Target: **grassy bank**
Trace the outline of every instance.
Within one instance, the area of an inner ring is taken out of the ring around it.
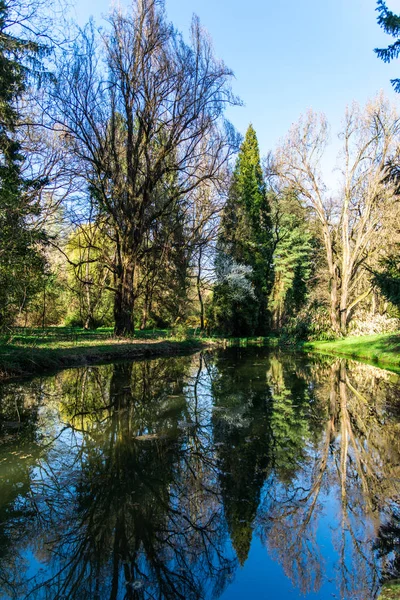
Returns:
[[[254,337],[229,339],[200,337],[196,330],[189,330],[179,335],[168,330],[155,330],[139,331],[131,338],[115,338],[111,328],[105,328],[90,332],[77,328],[52,327],[45,330],[37,329],[21,329],[8,336],[0,336],[0,380],[17,376],[23,376],[70,367],[157,356],[168,356],[192,351],[205,347],[231,347],[264,346],[275,347],[279,345],[279,339]],[[365,361],[400,372],[400,333],[357,337],[351,337],[335,341],[319,342],[308,342],[302,345],[303,350],[332,355],[338,355]]]
[[[178,333],[161,329],[136,332],[132,338],[114,338],[112,328],[103,328],[90,332],[77,328],[52,327],[45,329],[18,329],[8,336],[0,336],[0,380],[18,376],[28,376],[39,373],[65,368],[123,360],[130,360],[156,356],[169,356],[188,352],[205,347],[215,346],[219,347],[276,345],[276,341],[265,338],[233,338],[229,339],[200,337],[197,330],[188,330]]]
[[[15,331],[12,335],[0,337],[0,380],[16,376],[27,376],[38,373],[62,368],[107,362],[116,360],[133,359],[155,356],[167,356],[192,351],[207,343],[193,336],[183,339],[175,337],[165,330],[158,330],[139,332],[132,338],[121,339],[114,337],[111,329],[99,329],[91,333],[79,328],[54,328],[44,330],[36,329]]]
[[[350,337],[333,341],[306,342],[301,349],[332,355],[339,355],[351,358],[364,360],[376,365],[389,368],[400,373],[400,332],[395,333],[365,336],[359,337]]]

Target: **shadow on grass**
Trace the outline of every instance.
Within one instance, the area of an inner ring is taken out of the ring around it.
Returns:
[[[87,344],[82,340],[77,345],[65,347],[49,347],[34,345],[23,345],[12,343],[0,344],[0,379],[16,376],[29,376],[43,372],[53,371],[64,368],[83,366],[108,362],[139,359],[148,357],[169,356],[193,351],[201,347],[201,343],[195,339],[190,339],[181,341],[161,339],[152,339],[152,341],[144,339],[126,341],[107,343],[107,337],[103,343],[95,345]]]
[[[100,328],[96,330],[85,330],[81,328],[55,327],[43,329],[35,328],[29,329],[17,328],[8,335],[0,336],[0,345],[9,345],[30,346],[34,347],[45,346],[50,344],[54,347],[56,343],[66,343],[79,344],[82,342],[95,342],[116,339],[111,328]],[[163,339],[167,338],[169,334],[169,330],[153,329],[151,330],[136,331],[132,337],[132,340],[144,340]]]

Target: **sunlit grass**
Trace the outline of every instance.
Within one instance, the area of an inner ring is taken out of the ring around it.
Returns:
[[[355,337],[348,337],[334,341],[308,342],[303,345],[304,349],[330,354],[337,354],[357,359],[362,359],[372,363],[386,365],[389,367],[400,371],[400,332],[383,334]]]
[[[51,348],[64,347],[90,343],[90,345],[102,344],[106,342],[113,343],[120,343],[121,339],[114,336],[112,328],[101,328],[94,330],[86,330],[82,328],[60,327],[50,327],[45,329],[37,328],[20,328],[13,330],[10,334],[6,335],[0,336],[0,345],[11,345],[30,346],[34,347],[39,346]],[[164,339],[171,336],[169,331],[165,329],[151,329],[153,330],[136,331],[134,335],[128,340],[151,340]]]
[[[277,339],[261,337],[231,338],[226,339],[220,336],[210,337],[195,328],[181,328],[176,330],[156,329],[138,330],[131,337],[119,338],[114,336],[112,328],[102,328],[92,331],[88,331],[81,328],[51,327],[45,329],[37,328],[17,328],[8,335],[0,336],[0,376],[32,374],[43,371],[100,362],[138,358],[147,356],[166,355],[187,351],[204,346],[237,347],[276,345]]]
[[[94,331],[87,331],[81,328],[52,327],[44,329],[17,329],[7,335],[0,336],[0,376],[32,374],[38,372],[72,366],[76,366],[112,360],[120,360],[159,354],[171,354],[198,346],[200,342],[196,337],[190,335],[184,339],[178,339],[173,332],[163,329],[155,329],[135,332],[132,337],[120,338],[115,337],[111,328],[101,328]]]

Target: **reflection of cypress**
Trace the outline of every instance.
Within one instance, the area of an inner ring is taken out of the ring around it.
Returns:
[[[220,479],[225,512],[232,543],[242,567],[247,559],[251,544],[253,529],[253,523],[260,500],[260,494],[265,478],[265,473],[268,463],[267,447],[268,441],[268,433],[266,429],[262,431],[251,426],[243,430],[233,427],[229,431],[215,423],[215,441],[223,441],[227,445],[218,451],[220,468],[222,472]],[[246,437],[254,437],[254,442],[246,441]],[[252,415],[254,425],[257,415]]]
[[[306,383],[297,376],[289,359],[284,358],[289,364],[285,371],[283,362],[271,354],[264,363],[265,367],[261,372],[257,360],[257,352],[248,351],[242,355],[237,351],[225,353],[223,360],[217,362],[218,375],[213,388],[216,408],[213,415],[214,435],[219,459],[220,477],[225,512],[232,543],[236,551],[239,561],[243,565],[247,558],[251,544],[254,520],[260,500],[261,491],[268,472],[272,470],[282,482],[291,482],[304,455],[305,440],[309,438],[309,396]]]
[[[218,365],[219,378],[214,386],[215,410],[213,415],[214,435],[219,461],[221,488],[226,518],[232,542],[241,565],[247,560],[252,538],[254,520],[260,500],[260,496],[270,459],[271,438],[270,433],[270,414],[272,403],[269,389],[264,382],[252,381],[250,365],[241,364],[239,369],[233,370],[230,364],[220,361]]]

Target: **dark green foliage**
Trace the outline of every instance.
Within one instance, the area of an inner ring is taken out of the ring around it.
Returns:
[[[377,20],[379,25],[381,26],[385,33],[395,38],[395,41],[386,48],[377,48],[374,50],[378,57],[385,62],[388,63],[400,56],[400,40],[399,36],[400,32],[400,15],[397,15],[388,9],[384,0],[378,0],[377,5],[378,18]],[[400,79],[397,78],[390,80],[396,92],[400,92]]]
[[[261,168],[258,142],[254,128],[250,125],[240,149],[221,223],[218,247],[218,253],[233,262],[231,267],[233,271],[243,266],[247,268],[246,276],[252,286],[254,299],[249,305],[248,299],[242,297],[240,303],[230,302],[230,295],[226,287],[226,277],[215,289],[214,302],[217,306],[216,311],[225,316],[224,321],[230,315],[234,324],[229,328],[224,326],[225,330],[230,329],[233,335],[240,335],[242,324],[248,320],[247,311],[251,312],[254,325],[248,333],[265,334],[269,329],[268,297],[273,277],[272,262],[273,245],[271,213],[270,204]],[[217,327],[222,323],[216,322]]]
[[[35,57],[39,57],[41,50],[39,46],[30,41],[25,41],[10,34],[10,6],[5,0],[0,0],[0,329],[11,324],[17,311],[21,309],[40,286],[41,275],[44,265],[43,259],[37,249],[37,245],[43,238],[41,233],[28,225],[28,221],[33,221],[39,210],[34,191],[39,182],[27,181],[21,173],[24,157],[15,131],[20,117],[17,107],[17,101],[25,91],[30,70],[27,65],[35,62]]]
[[[272,312],[274,329],[280,329],[287,324],[290,319],[299,312],[304,305],[309,294],[310,280],[315,262],[315,242],[308,223],[306,212],[295,195],[288,193],[275,200],[274,209],[276,224],[277,237],[274,255],[274,284],[270,299],[270,307]]]
[[[256,516],[259,509],[263,487],[271,474],[281,481],[290,485],[304,457],[304,442],[312,437],[313,425],[308,417],[310,413],[310,394],[306,384],[296,373],[296,363],[290,370],[274,356],[270,356],[268,363],[260,369],[262,352],[249,350],[244,355],[238,350],[232,349],[225,352],[221,361],[217,357],[216,362],[218,375],[213,382],[212,389],[214,400],[213,429],[217,450],[220,483],[226,519],[232,543],[241,566],[246,562],[250,548]],[[268,506],[270,488],[267,484],[261,506]]]
[[[396,255],[392,255],[383,260],[381,263],[383,270],[379,272],[374,273],[374,280],[384,297],[397,307],[400,308],[400,252]]]

